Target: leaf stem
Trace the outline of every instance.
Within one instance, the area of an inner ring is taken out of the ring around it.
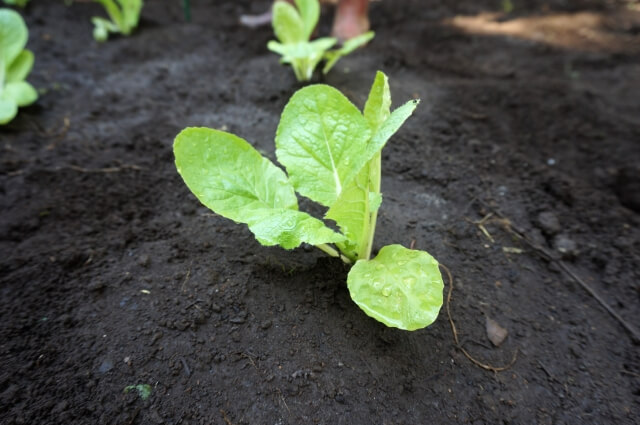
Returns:
[[[331,256],[336,258],[340,258],[344,263],[348,264],[352,264],[352,261],[348,258],[340,253],[336,250],[327,244],[318,244],[320,245],[315,245],[316,247]]]
[[[381,154],[379,151],[369,163],[370,171],[370,187],[372,192],[376,194],[380,194],[381,182]],[[368,228],[369,234],[368,240],[363,258],[367,260],[370,258],[375,234],[378,210],[376,210],[370,214],[369,230]]]

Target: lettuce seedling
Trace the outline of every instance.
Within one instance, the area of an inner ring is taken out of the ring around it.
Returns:
[[[311,85],[296,92],[285,107],[275,137],[277,159],[286,168],[287,174],[262,155],[244,140],[232,134],[208,128],[188,128],[179,133],[174,142],[176,167],[188,187],[203,204],[218,214],[237,222],[247,224],[260,243],[267,246],[278,245],[286,249],[292,249],[305,242],[353,266],[348,275],[347,284],[351,297],[365,313],[388,326],[409,330],[423,328],[435,321],[442,303],[443,283],[436,260],[428,253],[393,245],[383,247],[374,259],[370,259],[378,210],[382,200],[380,191],[381,169],[381,149],[414,110],[419,101],[410,101],[391,112],[391,100],[387,77],[378,71],[362,114],[340,91],[326,85]],[[319,220],[299,210],[295,191],[327,207],[325,218],[335,221],[341,232],[336,232]]]
[[[108,20],[101,17],[93,17],[92,20],[94,27],[93,35],[96,41],[103,42],[107,40],[110,32],[115,33],[120,33],[124,35],[129,35],[138,25],[140,14],[143,4],[143,0],[93,0],[103,5],[111,20]]]
[[[340,58],[350,53],[371,40],[374,36],[372,30],[366,33],[345,42],[341,48],[334,50],[329,50],[337,43],[337,39],[332,37],[324,37],[309,41],[319,20],[320,12],[320,6],[318,0],[295,0],[297,8],[287,2],[281,1],[274,2],[272,14],[272,24],[275,34],[279,41],[271,41],[267,44],[268,49],[282,56],[281,63],[291,64],[298,81],[309,81],[317,65],[324,59],[326,63],[322,73],[327,74]]]
[[[21,7],[25,7],[29,1],[30,0],[3,0],[5,4],[12,5]]]
[[[37,100],[38,95],[33,86],[24,80],[31,70],[34,62],[34,54],[25,48],[28,38],[28,30],[21,16],[16,12],[10,9],[0,9],[0,125],[7,124],[17,115],[18,108],[30,105]]]

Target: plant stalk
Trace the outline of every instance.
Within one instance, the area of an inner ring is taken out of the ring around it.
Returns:
[[[331,256],[336,258],[340,258],[344,263],[348,264],[352,264],[352,261],[348,258],[327,244],[322,244],[318,245],[315,245],[316,247]]]
[[[381,186],[381,152],[379,152],[372,159],[369,164],[370,170],[370,188],[373,193],[379,194]],[[378,210],[375,211],[370,214],[369,231],[369,237],[364,254],[364,259],[369,260],[371,253],[375,234]]]

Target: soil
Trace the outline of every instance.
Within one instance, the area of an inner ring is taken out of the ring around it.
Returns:
[[[369,46],[342,60],[323,81],[338,88],[361,107],[377,68],[388,74],[395,104],[419,96],[423,103],[383,151],[383,193],[375,250],[392,242],[427,250],[452,272],[454,285],[449,307],[461,345],[456,345],[445,307],[434,325],[414,333],[387,328],[366,316],[350,299],[345,283],[348,268],[310,247],[289,251],[259,246],[247,228],[212,214],[192,196],[174,169],[172,139],[185,126],[221,127],[244,137],[273,160],[273,139],[281,110],[300,84],[264,45],[272,37],[270,28],[248,29],[237,25],[239,15],[266,11],[269,1],[191,1],[193,21],[184,22],[180,1],[147,0],[138,32],[97,45],[92,39],[91,16],[105,14],[97,4],[37,0],[23,10],[37,62],[29,79],[41,92],[40,99],[0,131],[0,422],[4,424],[600,424],[640,424],[640,351],[622,322],[637,329],[640,305],[640,10],[637,0],[385,1],[371,3],[370,19],[377,36]],[[487,318],[509,331],[506,340],[496,348],[486,335]],[[620,317],[618,321],[563,268],[567,267]],[[130,385],[150,385],[151,395],[145,401],[136,390],[124,391]],[[480,363],[507,370],[488,371],[467,359],[460,346]],[[322,215],[318,206],[303,203],[304,207]],[[324,19],[320,31],[328,30],[331,19]]]

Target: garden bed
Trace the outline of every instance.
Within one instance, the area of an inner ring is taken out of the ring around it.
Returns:
[[[248,230],[210,212],[186,189],[173,164],[172,141],[185,126],[205,126],[232,131],[275,160],[273,139],[281,110],[300,84],[265,46],[272,37],[269,27],[252,30],[237,25],[239,15],[265,11],[269,1],[192,1],[193,22],[185,23],[179,1],[147,1],[135,35],[98,44],[91,39],[91,16],[104,13],[97,4],[38,0],[24,10],[36,63],[29,80],[43,92],[37,102],[0,130],[0,363],[0,422],[8,424],[302,424],[536,423],[541,424],[640,423],[640,353],[624,323],[637,327],[640,304],[640,12],[636,1],[514,1],[515,10],[499,17],[501,1],[385,1],[372,3],[370,18],[377,37],[365,48],[342,60],[324,80],[362,107],[377,68],[388,74],[395,106],[416,96],[423,101],[383,151],[382,204],[374,250],[392,242],[427,250],[451,271],[454,283],[448,316],[445,306],[434,325],[416,332],[397,331],[368,318],[351,300],[345,284],[348,268],[314,249],[285,250],[260,246]],[[486,336],[487,317],[509,330],[505,342],[496,348]],[[453,339],[452,320],[462,347],[482,365],[507,369],[496,373],[471,362]],[[153,389],[147,401],[125,386],[147,384]],[[618,316],[616,320],[584,286],[591,288]],[[319,206],[303,205],[321,216]]]

